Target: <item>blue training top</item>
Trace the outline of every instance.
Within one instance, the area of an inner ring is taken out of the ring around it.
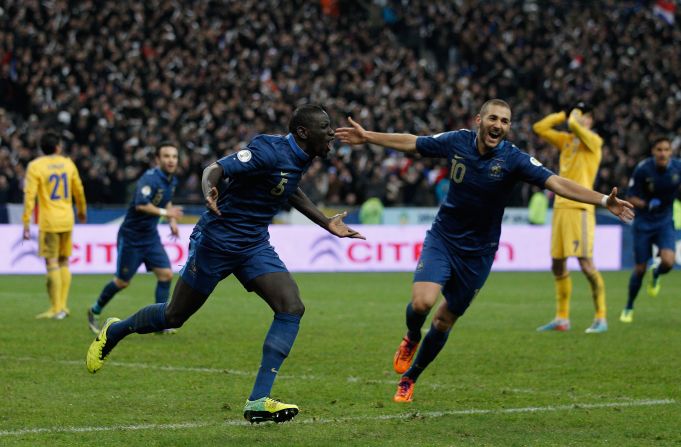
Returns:
[[[449,179],[450,185],[447,195],[439,210],[431,229],[438,236],[451,248],[463,252],[482,255],[495,253],[498,247],[504,210],[516,183],[525,181],[543,188],[547,179],[554,174],[538,161],[509,142],[504,140],[493,149],[484,155],[479,154],[477,147],[477,136],[475,131],[464,129],[425,137],[418,137],[416,143],[417,152],[427,157],[447,158],[451,166]]]
[[[173,175],[164,173],[160,168],[153,168],[146,171],[138,181],[136,186],[136,190],[118,233],[126,239],[126,243],[132,245],[143,245],[160,239],[156,228],[160,217],[136,211],[135,206],[151,203],[160,208],[164,208],[171,200],[177,185],[177,180]]]
[[[209,211],[204,212],[197,225],[197,230],[201,231],[210,248],[217,250],[243,254],[254,252],[263,246],[269,239],[268,227],[274,217],[297,189],[298,183],[310,165],[312,158],[298,146],[292,134],[284,135],[258,135],[248,144],[247,148],[216,161],[222,168],[227,181],[221,188],[218,201],[218,207],[222,215],[218,216]]]
[[[635,196],[645,200],[648,205],[645,209],[637,209],[634,222],[639,229],[654,229],[668,224],[673,221],[673,203],[681,184],[681,159],[671,159],[667,167],[661,169],[656,166],[654,158],[650,157],[641,161],[636,167],[629,182],[628,196]]]

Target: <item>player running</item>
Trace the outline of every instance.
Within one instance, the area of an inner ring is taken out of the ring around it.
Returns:
[[[315,156],[326,157],[335,134],[328,116],[322,106],[306,105],[296,109],[290,119],[288,135],[258,135],[242,150],[219,160],[206,168],[203,174],[202,187],[208,209],[194,228],[191,238],[188,258],[169,303],[147,306],[124,321],[109,318],[87,352],[86,367],[92,374],[102,367],[105,359],[118,342],[131,333],[147,333],[180,326],[200,308],[221,280],[233,273],[248,291],[255,291],[273,310],[274,318],[264,342],[262,359],[251,394],[245,404],[244,417],[252,423],[265,421],[284,422],[293,418],[300,411],[296,405],[279,402],[269,397],[275,379],[296,338],[304,309],[297,285],[269,242],[268,225],[284,204],[288,203],[324,229],[338,237],[365,238],[344,224],[341,213],[328,219],[297,186]]]
[[[674,265],[675,243],[675,235],[672,212],[674,200],[681,184],[681,160],[672,158],[671,142],[666,136],[653,141],[651,152],[652,156],[642,161],[636,166],[629,183],[628,199],[638,210],[632,226],[634,246],[635,265],[630,277],[627,303],[620,316],[620,321],[627,323],[633,322],[634,310],[634,302],[639,292],[648,262],[652,256],[652,245],[654,244],[659,248],[660,263],[653,271],[647,290],[649,296],[656,297],[660,290],[660,276],[669,272]]]
[[[444,346],[453,325],[464,313],[485,282],[489,274],[498,245],[504,208],[517,182],[525,181],[577,201],[605,206],[624,221],[633,218],[632,205],[616,198],[616,188],[607,196],[588,189],[572,181],[556,175],[536,160],[505,139],[511,125],[511,108],[504,100],[495,99],[485,102],[475,120],[478,132],[466,129],[441,133],[433,136],[419,137],[409,134],[368,132],[349,117],[350,127],[336,129],[336,136],[342,141],[353,145],[371,143],[408,153],[418,153],[427,157],[447,158],[450,164],[450,188],[431,228],[426,235],[421,255],[416,268],[412,290],[412,299],[406,310],[407,332],[394,357],[393,368],[401,376],[393,400],[397,402],[412,402],[415,382]],[[445,298],[435,313],[431,326],[412,363],[421,339],[421,328],[441,292]]]
[[[183,214],[181,208],[173,206],[171,200],[177,185],[177,180],[174,175],[178,165],[178,150],[175,145],[168,143],[160,143],[155,152],[157,167],[147,170],[137,182],[136,190],[123,222],[119,229],[117,240],[117,269],[112,280],[106,284],[95,303],[88,310],[88,325],[95,334],[100,331],[99,318],[102,310],[117,293],[128,286],[141,264],[145,264],[147,271],[153,271],[157,279],[155,294],[155,303],[164,303],[168,300],[173,273],[172,272],[169,259],[158,234],[157,227],[160,217],[167,217],[172,237],[179,237],[177,221]]]

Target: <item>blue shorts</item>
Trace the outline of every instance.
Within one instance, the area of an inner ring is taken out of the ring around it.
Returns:
[[[468,255],[454,252],[447,249],[444,242],[439,237],[435,236],[429,231],[426,236],[419,261],[414,276],[414,282],[431,282],[440,284],[449,309],[453,313],[458,316],[462,316],[474,298],[483,286],[490,273],[495,254],[485,255]]]
[[[653,229],[642,229],[634,223],[633,228],[633,239],[635,264],[645,264],[652,258],[652,245],[655,244],[659,250],[667,249],[675,251],[675,231],[672,223]]]
[[[117,268],[115,276],[127,282],[135,275],[140,265],[144,262],[147,272],[155,268],[170,268],[170,263],[169,258],[159,238],[158,237],[147,244],[141,245],[131,245],[119,232],[117,240]]]
[[[245,288],[249,291],[248,283],[255,278],[264,274],[278,272],[288,272],[287,268],[269,243],[264,243],[262,247],[247,254],[238,254],[215,250],[210,247],[208,242],[204,240],[201,232],[195,229],[190,238],[189,251],[187,263],[182,267],[180,274],[184,282],[197,291],[205,295],[210,295],[220,281],[233,273]]]

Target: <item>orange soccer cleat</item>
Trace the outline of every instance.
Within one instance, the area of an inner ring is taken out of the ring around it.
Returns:
[[[407,336],[405,336],[399,346],[394,356],[393,365],[395,372],[399,374],[405,373],[411,365],[413,359],[418,347],[419,343],[411,341]]]
[[[412,399],[415,383],[410,377],[403,376],[398,384],[396,392],[393,398],[393,402],[403,403],[412,402]]]

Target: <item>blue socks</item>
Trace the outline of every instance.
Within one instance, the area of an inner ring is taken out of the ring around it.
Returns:
[[[253,401],[269,395],[273,386],[274,381],[281,365],[289,353],[297,336],[301,316],[284,313],[276,313],[274,319],[266,336],[263,346],[263,352],[261,364],[249,400]]]
[[[166,303],[156,304],[147,306],[141,309],[136,313],[124,320],[112,324],[107,331],[107,341],[103,350],[103,357],[112,350],[120,340],[133,333],[143,334],[157,332],[167,328],[165,314]]]
[[[630,277],[628,290],[628,299],[626,307],[628,309],[633,309],[635,300],[638,294],[642,284],[643,275],[640,276],[635,273],[637,272],[632,272]]]
[[[169,297],[171,281],[158,281],[155,291],[155,302],[158,304],[167,302]]]
[[[407,334],[409,340],[416,343],[420,341],[422,337],[421,333],[421,329],[429,313],[421,314],[413,310],[411,301],[407,306],[406,311],[406,323],[408,331]]]
[[[117,293],[121,290],[116,285],[112,280],[104,287],[96,303],[92,307],[92,312],[96,314],[100,314],[102,310],[113,297]]]
[[[439,332],[432,324],[430,329],[424,338],[421,346],[418,351],[415,359],[412,365],[404,375],[415,382],[423,371],[435,358],[444,346],[448,338],[450,331],[444,332]]]

